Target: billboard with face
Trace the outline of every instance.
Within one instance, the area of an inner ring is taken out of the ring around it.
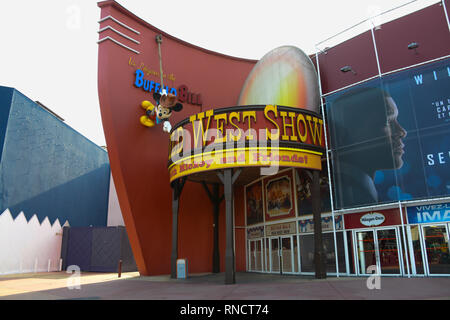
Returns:
[[[441,61],[391,74],[325,97],[326,115],[332,152],[334,201],[336,209],[384,203],[394,201],[446,196],[450,194],[450,61],[446,59]]]

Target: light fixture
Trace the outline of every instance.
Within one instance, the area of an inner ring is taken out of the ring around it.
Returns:
[[[416,49],[416,48],[420,46],[419,45],[417,42],[413,42],[409,44],[408,47],[409,50]]]
[[[353,74],[357,74],[356,73],[352,68],[351,66],[345,66],[341,68],[340,71],[344,73],[351,71]]]

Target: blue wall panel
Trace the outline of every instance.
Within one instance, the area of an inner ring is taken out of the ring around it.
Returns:
[[[110,170],[107,152],[90,141],[16,90],[14,90],[6,132],[2,159],[0,163],[0,211],[10,208],[13,218],[23,211],[28,220],[35,213],[41,222],[47,216],[52,224],[58,217],[62,225],[67,219],[71,226],[106,226],[108,205]]]
[[[14,90],[14,89],[6,87],[0,87],[0,161],[1,161],[5,135],[6,131],[7,124],[9,116],[10,109],[12,97]]]

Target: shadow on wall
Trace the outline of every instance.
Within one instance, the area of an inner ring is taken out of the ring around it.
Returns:
[[[40,221],[43,221],[47,216],[50,221],[58,219],[61,221],[69,221],[71,226],[106,226],[108,206],[109,184],[109,164],[104,164],[103,166],[79,177],[69,181],[9,207],[13,217],[23,211],[28,219],[35,213]],[[3,182],[13,184],[12,180]],[[0,208],[4,210],[7,208]]]
[[[0,164],[0,212],[9,208],[14,218],[22,210],[28,219],[35,213],[41,222],[46,216],[53,222],[57,217],[61,221],[68,220],[71,225],[78,226],[105,226],[107,219],[110,171],[107,152],[101,148],[33,101],[15,89],[0,87],[0,102],[6,103],[1,106],[0,116],[6,109],[7,122],[0,121],[0,137],[4,134]]]

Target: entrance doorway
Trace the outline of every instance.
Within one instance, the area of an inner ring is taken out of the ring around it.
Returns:
[[[446,275],[450,274],[450,264],[449,241],[448,225],[443,224],[441,225],[432,225],[422,226],[423,240],[423,246],[426,258],[426,267],[428,275]]]
[[[398,228],[384,228],[382,229],[361,230],[353,231],[354,243],[354,252],[356,252],[355,259],[355,264],[357,267],[357,273],[360,275],[370,275],[375,273],[378,271],[383,275],[399,275],[403,274],[401,250],[401,246]]]
[[[249,271],[256,271],[261,272],[263,268],[263,256],[262,243],[262,239],[257,239],[259,240],[249,240]]]
[[[293,236],[281,236],[279,237],[273,237],[269,238],[269,248],[270,265],[270,269],[269,269],[271,273],[290,274],[294,273],[295,268],[294,259],[294,249],[297,249],[296,244],[293,240]]]

